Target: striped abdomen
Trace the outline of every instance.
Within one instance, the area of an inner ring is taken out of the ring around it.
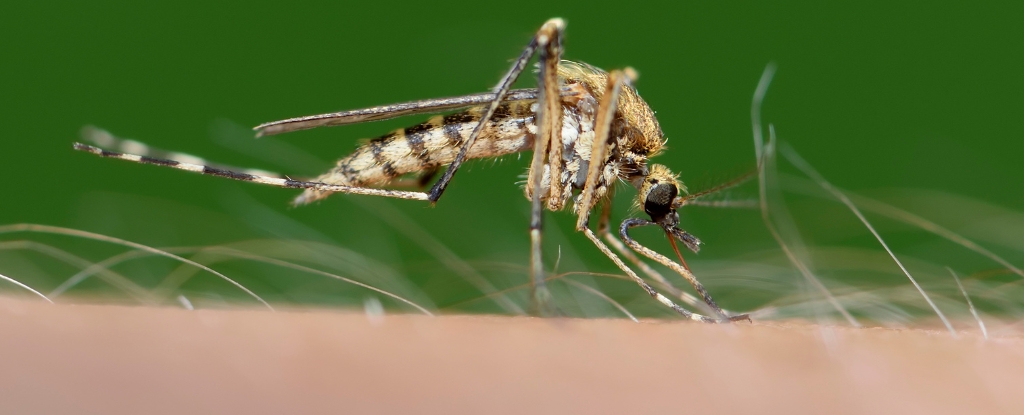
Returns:
[[[482,108],[473,108],[466,111],[450,115],[434,117],[422,124],[399,130],[372,140],[338,162],[334,168],[313,180],[325,183],[361,187],[378,187],[386,185],[396,178],[406,174],[429,171],[452,162],[478,122]],[[516,101],[502,104],[498,109],[467,154],[468,159],[495,157],[532,149],[535,129],[532,107],[534,101]],[[307,189],[294,201],[295,205],[308,203],[328,196],[330,192]]]

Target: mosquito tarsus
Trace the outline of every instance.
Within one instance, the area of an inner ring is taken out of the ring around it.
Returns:
[[[586,64],[562,60],[565,22],[557,17],[543,24],[491,93],[420,101],[288,119],[262,124],[254,128],[258,137],[320,127],[343,125],[427,113],[455,112],[373,139],[342,159],[329,171],[309,181],[218,167],[188,159],[111,151],[76,142],[74,148],[102,156],[175,168],[234,179],[305,190],[292,202],[300,206],[338,192],[437,202],[465,160],[533,151],[524,191],[532,205],[529,229],[531,242],[531,300],[537,314],[557,314],[545,284],[545,270],[541,255],[543,210],[560,211],[571,201],[577,227],[595,246],[653,298],[691,320],[706,322],[724,322],[749,319],[746,315],[728,316],[714,301],[679,256],[682,265],[636,242],[628,233],[630,227],[659,225],[669,237],[696,252],[701,242],[680,228],[677,210],[686,203],[685,187],[667,167],[647,162],[663,150],[665,139],[654,113],[632,85],[637,75],[630,68],[608,72]],[[677,272],[690,283],[715,315],[707,316],[686,310],[653,288],[601,240],[608,240],[621,255],[638,265],[642,263],[609,232],[608,219],[614,185],[621,180],[638,189],[636,203],[651,219],[630,218],[621,223],[619,235],[629,248]],[[440,170],[444,171],[428,192],[384,189],[402,176],[419,176],[411,182],[425,183]],[[510,89],[535,55],[538,59],[538,85],[536,89]],[[590,227],[591,211],[601,203],[604,207],[596,234]],[[88,130],[87,134],[107,134],[98,130]]]

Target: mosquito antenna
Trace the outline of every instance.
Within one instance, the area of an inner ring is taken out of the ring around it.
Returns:
[[[702,197],[741,185],[742,184],[756,176],[758,170],[754,169],[736,178],[708,189],[695,193],[679,197],[680,201],[678,205],[684,205],[688,200],[695,199]]]

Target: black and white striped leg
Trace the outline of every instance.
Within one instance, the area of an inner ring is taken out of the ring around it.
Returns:
[[[192,172],[273,186],[288,188],[307,189],[354,194],[380,196],[412,200],[428,200],[428,195],[423,192],[416,192],[354,187],[328,184],[320,182],[314,182],[295,180],[285,177],[276,177],[271,173],[259,171],[227,169],[199,163],[182,161],[169,158],[160,158],[144,155],[112,151],[81,143],[74,143],[74,149],[94,154],[103,157],[119,159],[133,162],[163,166]],[[166,153],[180,156],[177,158],[190,157],[195,160],[202,160],[179,153]]]

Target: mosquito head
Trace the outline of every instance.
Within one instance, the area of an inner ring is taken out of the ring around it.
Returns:
[[[649,167],[649,173],[644,179],[639,188],[637,204],[643,208],[644,212],[650,216],[651,221],[661,226],[667,234],[683,243],[690,249],[696,253],[699,249],[700,241],[692,235],[678,228],[679,222],[679,216],[674,205],[678,194],[686,192],[686,188],[666,166],[654,164]]]
[[[637,186],[639,190],[638,194],[637,207],[641,208],[650,216],[652,221],[661,224],[672,226],[678,224],[678,218],[673,207],[673,202],[680,193],[686,191],[685,187],[678,180],[674,174],[665,166],[658,164],[652,164],[645,169],[647,174],[637,178],[643,179]]]

